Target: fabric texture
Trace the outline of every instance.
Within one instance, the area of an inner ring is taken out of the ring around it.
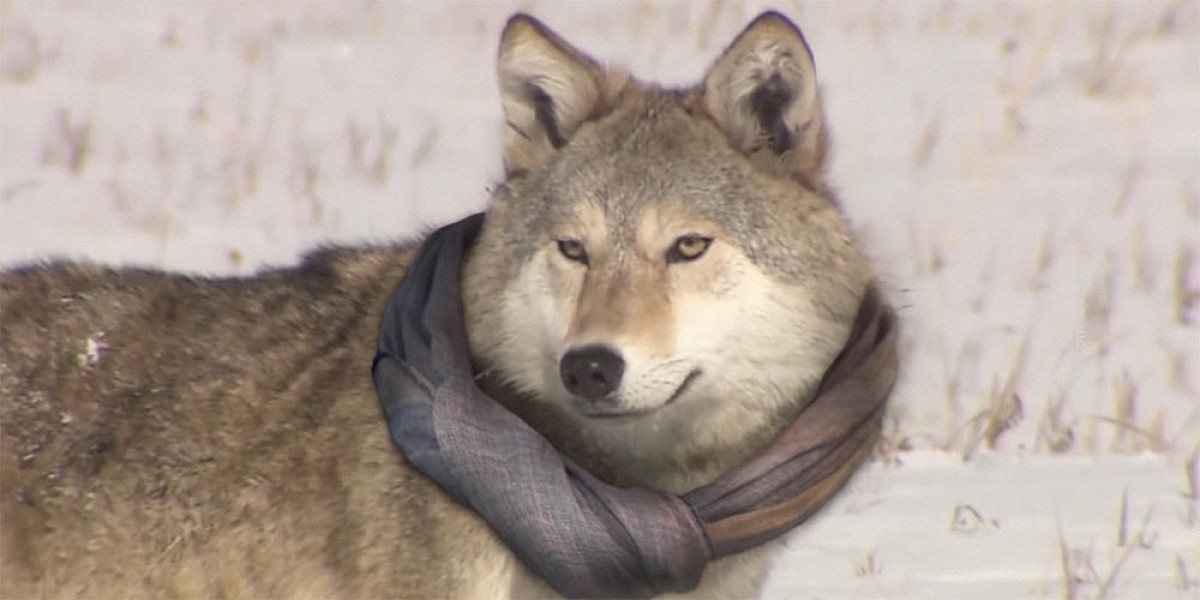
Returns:
[[[604,483],[555,450],[539,433],[480,389],[473,378],[458,283],[463,256],[482,224],[483,214],[477,214],[433,232],[394,293],[383,317],[372,373],[392,437],[406,458],[457,501],[475,510],[526,565],[562,595],[575,598],[648,596],[694,589],[710,560],[748,549],[787,532],[817,511],[846,481],[870,452],[879,434],[882,412],[896,376],[895,315],[872,287],[865,295],[846,347],[826,372],[815,398],[767,449],[706,485],[681,496],[644,488],[621,488]]]

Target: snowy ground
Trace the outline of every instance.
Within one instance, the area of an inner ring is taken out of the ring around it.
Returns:
[[[919,451],[905,455],[903,466],[873,464],[823,514],[789,538],[789,551],[770,577],[766,597],[797,600],[849,598],[906,598],[928,600],[1013,600],[1043,598],[1124,598],[1144,600],[1199,597],[1200,577],[1196,569],[1200,540],[1196,501],[1185,498],[1185,472],[1158,457],[1028,456],[985,454],[967,463],[945,452]]]
[[[780,598],[1200,598],[1200,526],[1196,458],[1200,448],[1200,3],[1189,1],[930,2],[779,2],[803,29],[816,56],[837,147],[832,172],[846,206],[903,307],[905,364],[888,437],[895,464],[874,464],[837,503],[793,538],[793,552],[773,574],[768,596]],[[146,0],[0,2],[0,264],[56,255],[208,273],[247,273],[264,264],[286,264],[317,243],[401,238],[483,207],[485,188],[499,176],[499,117],[492,62],[502,20],[516,8],[529,10],[595,56],[626,64],[641,78],[688,84],[763,5],[741,2],[158,2]]]

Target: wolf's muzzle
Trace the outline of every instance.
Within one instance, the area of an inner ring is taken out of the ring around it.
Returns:
[[[560,361],[560,377],[568,392],[593,402],[603,400],[619,388],[626,363],[621,356],[609,346],[600,344],[591,344],[567,352]]]

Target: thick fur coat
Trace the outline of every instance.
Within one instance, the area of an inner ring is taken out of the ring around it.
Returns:
[[[369,375],[381,311],[412,256],[415,245],[335,249],[311,254],[300,266],[246,278],[210,279],[57,262],[5,271],[0,287],[0,597],[522,597],[553,594],[506,549],[474,513],[452,502],[401,457],[390,440]],[[505,176],[462,274],[468,334],[482,382],[568,454],[610,482],[683,492],[706,482],[764,446],[803,405],[843,343],[870,276],[822,176],[827,137],[811,55],[798,29],[773,12],[755,20],[693,89],[673,90],[642,83],[589,58],[528,16],[511,19],[500,42],[499,76],[505,119]],[[756,593],[775,548],[769,545],[712,564],[694,597],[749,597]],[[621,359],[621,372],[594,372],[602,391],[575,387],[563,359],[589,346]]]

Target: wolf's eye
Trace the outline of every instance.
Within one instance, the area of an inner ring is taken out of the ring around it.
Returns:
[[[588,258],[586,249],[581,241],[575,239],[565,238],[557,240],[557,245],[558,249],[562,255],[571,260],[584,264],[588,264]]]
[[[690,261],[697,259],[707,251],[711,244],[713,238],[695,234],[690,234],[679,237],[667,252],[667,262],[670,263]]]

